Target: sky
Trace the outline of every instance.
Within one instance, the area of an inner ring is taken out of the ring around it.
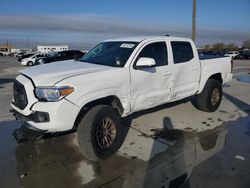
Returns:
[[[71,49],[88,49],[105,39],[131,36],[146,35],[162,35],[169,34],[172,36],[187,37],[191,38],[192,22],[192,0],[156,0],[152,1],[146,0],[142,1],[128,0],[77,0],[71,1],[67,0],[45,0],[41,1],[27,0],[0,0],[0,43],[5,43],[8,38],[8,42],[18,47],[34,47],[38,45],[69,44]],[[207,44],[212,44],[218,42],[241,44],[242,41],[250,38],[250,0],[197,0],[197,36],[196,45],[201,46]]]

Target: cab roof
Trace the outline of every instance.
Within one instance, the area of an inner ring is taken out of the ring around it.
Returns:
[[[132,37],[128,37],[112,39],[105,40],[104,42],[119,41],[134,42],[138,42],[154,40],[169,40],[173,41],[171,40],[184,41],[191,41],[191,39],[179,37],[165,36],[134,36]]]

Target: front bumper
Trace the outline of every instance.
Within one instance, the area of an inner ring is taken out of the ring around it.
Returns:
[[[25,112],[21,110],[12,103],[11,102],[12,111],[15,117],[21,121],[27,123],[33,127],[34,127],[40,130],[45,130],[52,133],[55,132],[62,132],[70,130],[73,128],[76,118],[80,110],[80,108],[67,100],[63,99],[63,100],[56,102],[36,102],[36,103],[32,105],[31,110],[30,108],[31,113],[27,114],[27,115],[22,112]]]
[[[13,109],[9,111],[12,113],[13,113],[13,114],[16,118],[17,119],[21,121],[21,122],[25,122],[32,121],[36,123],[49,122],[50,120],[49,114],[46,112],[41,112],[37,111],[31,114],[26,116],[20,113]],[[12,105],[14,105],[13,103]]]
[[[23,75],[20,75],[15,79],[24,86],[27,98],[27,105],[22,109],[15,104],[15,100],[10,104],[16,117],[22,121],[27,123],[32,126],[40,130],[45,130],[48,132],[62,132],[70,130],[73,128],[76,118],[80,110],[78,106],[66,99],[61,100],[56,102],[46,102],[38,101],[34,94],[34,85],[31,80]]]
[[[21,61],[20,64],[24,66],[28,65],[27,64],[27,61]]]
[[[41,130],[36,128],[32,126],[27,123],[23,123],[19,128],[14,130],[13,135],[15,138],[18,144],[19,143],[24,141],[33,140],[38,140],[42,138],[43,138],[43,137],[47,131],[45,130]]]

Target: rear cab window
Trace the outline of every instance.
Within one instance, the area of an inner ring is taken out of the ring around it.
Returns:
[[[193,59],[194,57],[193,50],[191,44],[189,42],[181,41],[172,41],[171,44],[173,55],[174,64],[183,63],[187,62]]]

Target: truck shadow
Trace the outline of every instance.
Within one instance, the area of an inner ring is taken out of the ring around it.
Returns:
[[[223,96],[225,97],[236,106],[241,110],[248,114],[250,113],[250,105],[239,99],[224,92]]]

